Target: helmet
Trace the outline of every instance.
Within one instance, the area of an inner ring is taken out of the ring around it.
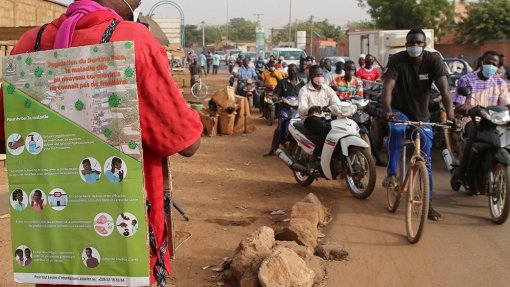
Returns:
[[[281,61],[285,60],[284,59],[284,57],[283,56],[279,56],[278,60]]]

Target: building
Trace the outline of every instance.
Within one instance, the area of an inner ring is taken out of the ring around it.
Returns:
[[[2,61],[4,56],[9,54],[16,40],[26,31],[32,28],[49,22],[56,18],[66,11],[67,5],[50,0],[0,0],[0,5],[3,9],[0,9],[0,61]],[[2,77],[0,69],[0,78]]]

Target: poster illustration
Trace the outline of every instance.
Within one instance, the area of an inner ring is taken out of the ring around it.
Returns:
[[[12,253],[15,281],[23,283],[73,284],[80,285],[149,286],[149,266],[145,203],[141,157],[141,142],[133,42],[126,41],[16,55],[4,58],[3,67],[4,80],[2,84],[4,100],[8,182],[12,233]]]

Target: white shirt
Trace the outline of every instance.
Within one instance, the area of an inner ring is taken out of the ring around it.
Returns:
[[[335,91],[328,86],[323,84],[320,90],[316,90],[310,82],[309,84],[300,89],[298,99],[299,103],[298,108],[299,113],[303,118],[307,116],[309,108],[313,106],[318,106],[323,107],[327,106],[340,105],[340,101]]]
[[[330,86],[331,86],[331,83],[336,77],[343,76],[345,73],[343,69],[340,74],[337,74],[334,70],[325,75],[325,85]]]

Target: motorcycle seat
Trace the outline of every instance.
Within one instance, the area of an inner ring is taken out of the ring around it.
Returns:
[[[309,131],[304,125],[304,121],[294,122],[293,125],[294,127],[307,138],[311,141],[316,144],[320,139],[320,136],[317,135]]]

